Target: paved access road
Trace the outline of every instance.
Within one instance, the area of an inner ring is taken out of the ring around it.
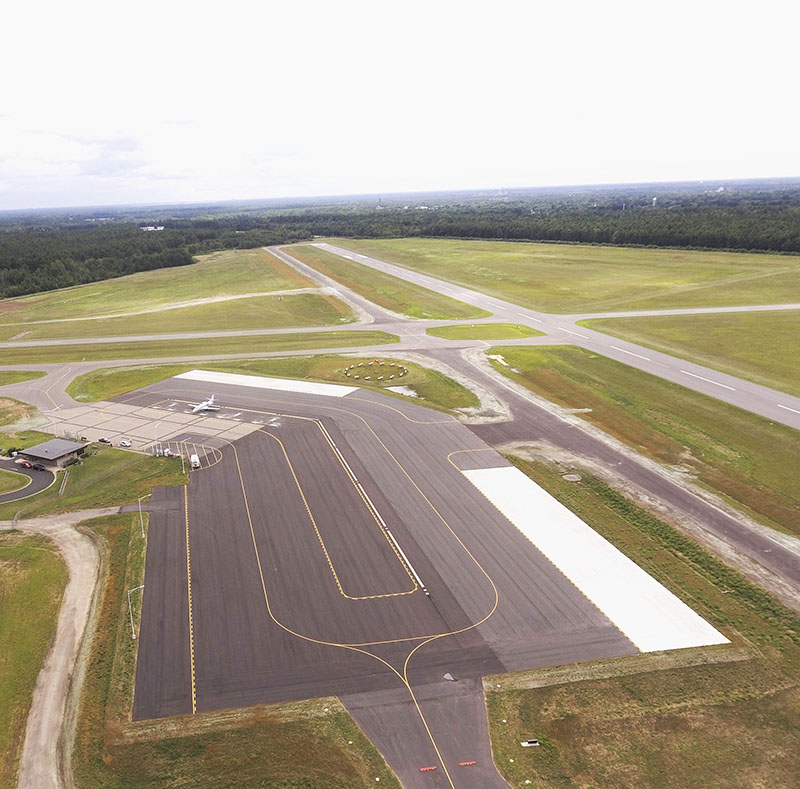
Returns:
[[[50,471],[37,471],[25,468],[15,463],[13,459],[0,458],[0,469],[18,474],[23,477],[27,478],[25,485],[18,490],[0,495],[0,504],[30,497],[52,485],[55,480],[55,475]]]
[[[503,787],[491,761],[480,678],[487,674],[638,652],[628,639],[468,482],[459,470],[508,464],[461,423],[448,416],[367,391],[334,398],[215,384],[218,399],[260,424],[260,429],[221,449],[221,460],[191,475],[189,487],[155,490],[151,505],[149,535],[134,714],[137,719],[332,694],[339,695],[408,786]],[[195,402],[209,386],[202,382],[171,379],[118,399],[149,397],[151,407],[179,400]],[[458,762],[475,760],[475,769],[465,770]],[[434,778],[418,768],[437,765]]]

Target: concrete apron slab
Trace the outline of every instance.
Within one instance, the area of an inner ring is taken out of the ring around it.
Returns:
[[[455,787],[459,789],[507,789],[508,785],[497,771],[492,759],[481,679],[467,679],[454,682],[443,681],[413,689],[435,744],[435,748],[411,696],[405,688],[348,695],[340,698],[350,714],[381,753],[406,789],[423,789]],[[420,770],[436,766],[435,770]]]

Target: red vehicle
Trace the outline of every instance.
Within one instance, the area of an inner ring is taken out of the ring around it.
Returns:
[[[23,460],[18,464],[24,468],[32,468],[33,464],[26,460]]]

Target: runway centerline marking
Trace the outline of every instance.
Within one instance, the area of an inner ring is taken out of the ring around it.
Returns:
[[[791,412],[798,414],[800,414],[800,410],[795,409],[785,405],[779,404],[777,404],[778,407]]]
[[[735,388],[730,386],[713,380],[693,373],[685,370],[680,369],[680,372],[690,376],[729,390],[732,391],[736,391]]]
[[[613,349],[627,354],[647,361],[652,361],[650,358],[642,355],[614,345],[608,346]]]
[[[574,335],[585,339],[589,339],[589,337],[588,336],[575,331],[569,329],[563,328],[563,331],[572,335]]]

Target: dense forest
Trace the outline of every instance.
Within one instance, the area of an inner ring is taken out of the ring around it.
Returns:
[[[763,251],[800,254],[800,179],[787,180],[585,187],[258,201],[209,205],[90,208],[0,213],[0,297],[11,297],[164,267],[189,264],[195,254],[226,248],[245,248],[310,239],[315,236],[376,237],[427,236]],[[154,225],[160,230],[143,230]]]

